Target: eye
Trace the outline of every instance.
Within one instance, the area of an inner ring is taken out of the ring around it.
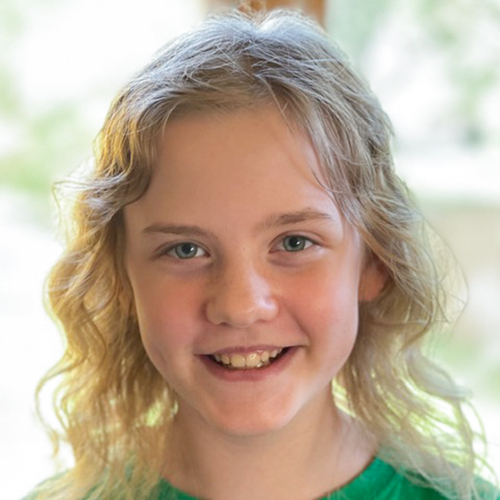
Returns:
[[[284,250],[288,252],[298,252],[304,250],[313,244],[311,240],[305,237],[298,235],[290,235],[283,238],[282,242]]]
[[[191,242],[183,242],[176,245],[168,250],[167,254],[175,258],[182,259],[192,259],[192,258],[204,256],[207,253],[201,247]]]

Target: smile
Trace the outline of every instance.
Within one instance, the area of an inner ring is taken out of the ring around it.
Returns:
[[[218,354],[208,356],[218,364],[218,365],[228,369],[241,370],[260,368],[266,367],[270,365],[286,353],[287,348],[282,348],[269,351],[265,350],[261,351],[256,351],[248,353]]]

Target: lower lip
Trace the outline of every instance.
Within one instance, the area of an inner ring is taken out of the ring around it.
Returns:
[[[229,369],[222,367],[212,360],[205,356],[201,356],[200,359],[211,374],[225,381],[232,382],[252,381],[251,382],[264,380],[265,378],[274,376],[286,368],[289,363],[291,362],[297,351],[297,347],[290,347],[285,354],[267,366],[260,368],[238,369]]]

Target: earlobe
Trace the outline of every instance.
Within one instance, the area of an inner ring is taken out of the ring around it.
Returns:
[[[388,276],[386,268],[375,256],[371,256],[366,263],[361,275],[358,294],[360,302],[368,302],[376,299],[379,295],[387,282]]]

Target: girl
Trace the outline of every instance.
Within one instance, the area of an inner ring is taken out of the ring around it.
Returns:
[[[101,134],[95,166],[76,199],[67,249],[48,280],[49,304],[65,331],[68,350],[42,383],[61,375],[56,409],[76,460],[73,469],[41,485],[32,498],[91,499],[153,498],[262,499],[495,499],[493,489],[475,477],[482,460],[474,453],[473,434],[463,412],[464,397],[444,372],[423,354],[422,341],[446,317],[443,282],[432,257],[422,219],[392,167],[389,122],[372,94],[318,27],[298,15],[280,12],[260,18],[235,14],[212,19],[164,47],[150,65],[135,76],[114,101]]]

